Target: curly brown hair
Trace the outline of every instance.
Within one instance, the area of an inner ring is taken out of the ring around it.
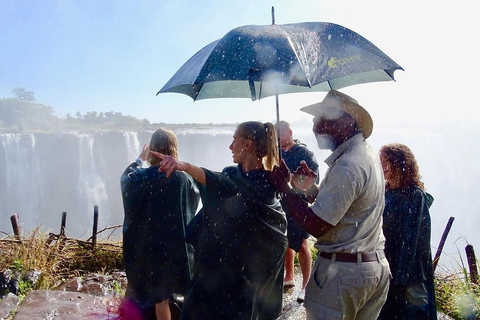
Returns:
[[[415,186],[423,190],[424,190],[424,184],[421,180],[421,176],[419,173],[419,168],[415,157],[413,153],[406,145],[399,143],[393,143],[382,146],[379,152],[386,160],[390,162],[393,175],[399,177],[400,189],[405,189],[411,186]]]

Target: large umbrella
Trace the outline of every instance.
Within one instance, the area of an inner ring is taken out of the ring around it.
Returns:
[[[385,54],[377,47],[365,38],[351,30],[337,24],[321,22],[308,22],[292,24],[275,25],[272,7],[272,25],[249,25],[236,28],[227,33],[224,37],[205,46],[187,61],[157,93],[172,92],[185,94],[196,100],[215,98],[249,98],[255,100],[274,95],[276,96],[277,122],[279,119],[279,111],[278,94],[301,92],[336,90],[351,85],[372,82],[394,80],[394,71],[403,68]]]

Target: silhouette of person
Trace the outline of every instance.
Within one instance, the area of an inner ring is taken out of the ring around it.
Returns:
[[[384,179],[378,153],[373,151],[365,140],[370,136],[373,128],[373,122],[368,112],[352,97],[331,89],[322,102],[305,107],[300,110],[314,115],[313,131],[320,149],[329,149],[333,152],[325,161],[328,167],[325,177],[318,187],[315,183],[316,174],[304,163],[294,172],[292,179],[284,161],[272,171],[271,178],[277,190],[283,193],[282,199],[287,205],[292,216],[312,235],[318,239],[315,245],[319,252],[313,267],[311,276],[306,288],[305,305],[308,319],[342,319],[369,320],[377,318],[386,299],[390,275],[388,262],[383,251],[385,240],[382,230],[382,216],[384,205]],[[302,189],[307,196],[314,199],[311,205],[290,186],[290,181],[297,188]]]
[[[383,215],[383,230],[386,238],[385,253],[390,265],[393,278],[391,279],[387,300],[381,311],[379,319],[403,319],[407,320],[437,319],[435,300],[434,277],[430,242],[431,234],[431,221],[429,211],[434,199],[425,189],[419,173],[419,168],[413,152],[404,144],[393,143],[382,146],[379,152],[386,182],[385,207]]]
[[[169,320],[171,316],[168,299],[173,293],[186,294],[192,276],[193,266],[193,249],[191,245],[185,243],[184,239],[186,226],[194,216],[200,199],[198,187],[192,178],[184,172],[173,172],[167,180],[165,173],[158,172],[159,159],[150,155],[152,150],[178,158],[178,144],[176,136],[171,130],[160,128],[152,135],[149,147],[144,147],[138,159],[127,167],[121,177],[121,187],[125,214],[123,228],[123,249],[127,282],[126,298],[136,303],[142,311],[145,319],[156,319]],[[150,161],[151,166],[147,168],[142,168],[142,162],[146,160]]]
[[[194,245],[196,253],[195,272],[180,315],[182,320],[203,320],[207,319],[224,320],[262,319],[273,320],[279,316],[282,310],[284,258],[287,246],[286,231],[286,218],[275,190],[269,179],[270,171],[278,161],[278,153],[275,130],[273,124],[250,121],[239,124],[234,134],[230,149],[233,155],[233,162],[238,165],[224,168],[221,174],[159,153],[153,153],[161,159],[160,170],[168,175],[178,171],[185,171],[203,186],[201,192],[203,208],[194,220],[197,224],[195,228],[200,229]]]
[[[310,277],[312,261],[311,253],[308,244],[308,239],[310,235],[304,228],[297,223],[293,217],[289,214],[287,206],[282,206],[287,216],[287,232],[288,246],[285,261],[284,289],[294,286],[294,262],[295,254],[297,251],[302,275],[302,284],[301,289],[297,297],[297,302],[303,302],[305,297],[305,288]],[[296,170],[300,165],[301,161],[305,161],[309,168],[313,170],[318,175],[318,165],[314,153],[307,148],[306,145],[293,138],[293,132],[289,123],[285,121],[279,121],[276,126],[280,136],[280,142],[282,157],[287,167],[292,171]]]

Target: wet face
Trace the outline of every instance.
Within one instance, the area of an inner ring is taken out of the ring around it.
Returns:
[[[393,189],[398,187],[399,185],[399,179],[398,175],[395,174],[395,169],[393,165],[392,164],[383,153],[380,153],[380,160],[384,174],[385,182],[387,189]]]
[[[336,132],[336,122],[338,122],[338,119],[329,119],[325,117],[316,117],[314,120],[314,124],[312,130],[315,136],[319,149],[326,150],[334,150],[336,146],[334,135],[331,134]]]
[[[356,124],[354,118],[343,112],[336,117],[333,117],[325,115],[316,116],[313,120],[314,124],[312,130],[317,140],[317,143],[320,149],[327,149],[334,150],[339,145],[356,133]]]
[[[244,138],[236,131],[233,137],[233,140],[229,147],[232,152],[233,163],[237,163],[242,164],[245,160],[247,157],[247,150],[251,144],[251,140],[246,139]]]
[[[392,177],[392,167],[390,162],[385,156],[382,152],[380,155],[380,159],[386,182]]]
[[[291,136],[292,134],[291,130],[285,127],[281,126],[279,132],[280,130],[280,145],[282,149],[287,149],[290,145],[292,138]]]

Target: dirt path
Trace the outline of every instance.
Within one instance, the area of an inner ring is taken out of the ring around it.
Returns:
[[[299,292],[301,288],[302,280],[301,272],[299,266],[295,266],[295,273],[294,277],[295,285],[294,287],[289,289],[284,293],[283,304],[283,311],[281,316],[276,320],[306,320],[306,314],[305,309],[302,303],[297,303],[297,297]]]

